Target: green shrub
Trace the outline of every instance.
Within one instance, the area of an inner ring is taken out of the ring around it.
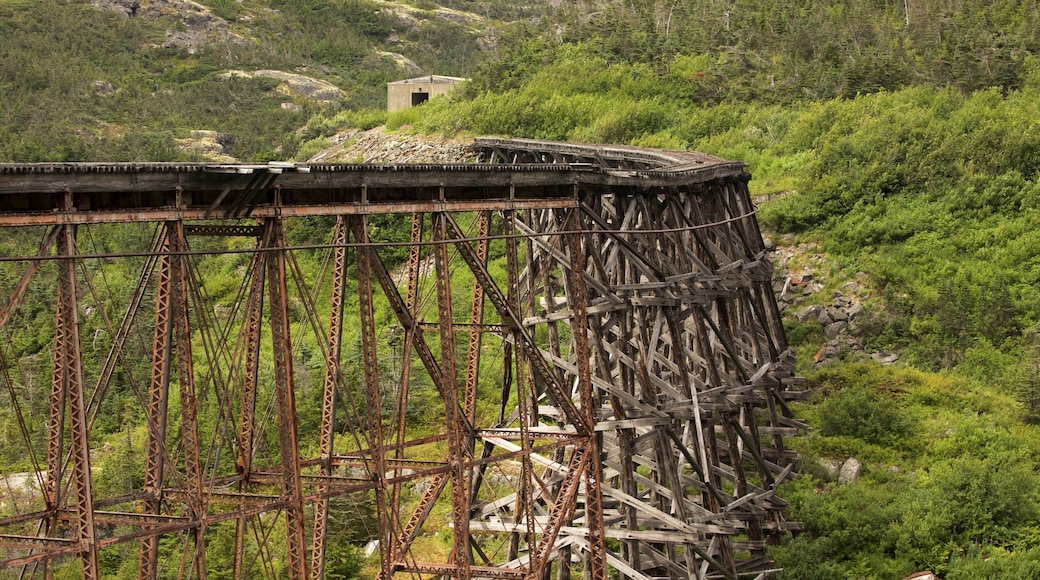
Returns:
[[[386,125],[387,130],[395,130],[403,127],[407,125],[409,126],[415,123],[421,119],[423,112],[421,107],[413,107],[392,112],[387,116]]]
[[[894,400],[869,388],[860,387],[843,390],[824,401],[821,405],[821,416],[819,432],[825,436],[845,436],[854,437],[869,443],[881,445],[890,445],[909,434],[912,426],[906,415]]]
[[[1040,578],[1040,549],[1035,549],[1027,550],[1009,551],[1001,549],[988,550],[966,557],[952,559],[949,572],[945,575],[946,580],[1015,580],[1029,578]]]
[[[823,327],[817,321],[812,321],[802,322],[792,318],[785,318],[784,323],[784,328],[789,344],[794,347],[797,347],[813,343],[817,344],[822,343],[823,335]]]
[[[897,554],[934,571],[944,573],[952,567],[955,558],[968,554],[976,545],[1007,546],[1015,539],[1015,527],[1036,517],[1035,489],[1036,485],[1031,466],[1023,463],[1012,453],[992,453],[981,456],[968,456],[937,462],[928,477],[922,479],[912,500],[908,502],[898,531]]]

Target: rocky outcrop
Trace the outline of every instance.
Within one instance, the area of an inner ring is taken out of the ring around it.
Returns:
[[[407,75],[414,76],[418,76],[422,75],[423,71],[415,62],[401,54],[394,52],[380,51],[376,54],[382,58],[387,58],[393,60],[397,67],[403,70]],[[396,36],[396,33],[392,33],[391,37]],[[387,43],[390,43],[389,38]]]
[[[253,72],[233,70],[222,74],[226,77],[242,77],[246,78],[261,77],[271,78],[281,81],[277,89],[287,96],[321,102],[336,102],[345,98],[346,94],[343,90],[328,82],[301,74],[267,69],[262,69]]]
[[[872,359],[883,364],[892,364],[900,359],[897,353],[866,353],[862,336],[870,315],[864,303],[872,296],[867,284],[867,274],[861,272],[832,292],[829,302],[819,298],[828,282],[824,276],[832,270],[826,258],[816,244],[794,243],[793,237],[785,237],[781,245],[766,240],[775,267],[774,290],[781,312],[804,324],[819,324],[825,341],[813,358],[815,364],[820,365],[850,354]]]
[[[826,259],[816,244],[794,243],[794,237],[789,235],[783,237],[783,243],[778,245],[768,238],[765,239],[766,248],[770,250],[770,257],[775,267],[774,290],[779,305],[782,311],[799,306],[825,287],[822,273],[826,268]]]
[[[176,140],[179,149],[193,156],[199,157],[209,161],[224,163],[233,163],[239,161],[229,154],[234,143],[234,139],[232,136],[214,131],[197,130],[191,132],[190,137]]]
[[[375,0],[375,3],[381,5],[380,13],[397,20],[401,29],[417,27],[421,21],[433,17],[476,29],[481,28],[486,22],[486,18],[478,14],[442,6],[433,6],[431,10],[408,3],[398,2],[387,0]]]
[[[164,18],[179,23],[179,28],[166,30],[166,37],[161,44],[164,48],[182,48],[193,52],[202,44],[222,42],[241,42],[243,38],[231,32],[229,23],[224,19],[214,14],[210,8],[190,0],[93,0],[93,5],[101,9],[119,13],[128,18],[143,18],[153,20]]]

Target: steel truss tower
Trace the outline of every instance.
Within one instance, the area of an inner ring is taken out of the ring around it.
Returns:
[[[318,579],[326,576],[337,504],[370,511],[361,525],[378,553],[365,568],[372,576],[530,579],[659,579],[766,577],[772,568],[765,546],[795,524],[786,520],[776,486],[791,476],[794,456],[782,440],[805,426],[793,418],[787,402],[802,395],[771,287],[771,271],[748,192],[744,165],[700,154],[485,138],[473,144],[487,162],[473,165],[368,165],[56,164],[0,165],[0,228],[42,238],[35,255],[6,255],[0,329],[7,338],[41,330],[28,323],[42,297],[26,298],[35,285],[54,287],[52,361],[40,372],[50,384],[44,420],[33,420],[29,369],[0,348],[5,415],[18,425],[31,488],[0,519],[0,567],[13,577],[51,577],[58,567],[77,564],[85,579],[101,578],[108,553],[132,542],[140,579],[220,577]],[[106,450],[95,426],[117,391],[137,405],[124,411],[128,438],[135,420],[144,427],[125,455],[123,487],[101,491],[95,462]],[[101,247],[92,231],[141,221],[156,225],[147,247]],[[297,221],[323,216],[333,233],[327,239],[301,241],[291,235]],[[108,263],[134,264],[135,282],[106,279]]]

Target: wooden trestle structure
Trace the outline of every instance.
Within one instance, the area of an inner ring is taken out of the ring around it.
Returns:
[[[794,457],[782,440],[801,428],[787,404],[801,393],[771,285],[771,271],[747,189],[745,165],[701,154],[482,138],[474,143],[486,163],[459,165],[0,164],[0,224],[5,232],[38,232],[42,242],[34,255],[2,255],[8,293],[0,298],[0,328],[5,338],[38,332],[24,298],[40,276],[55,276],[53,358],[41,373],[51,388],[44,421],[26,420],[26,380],[8,351],[0,361],[4,413],[17,417],[38,490],[0,518],[0,567],[13,577],[50,577],[57,567],[79,562],[84,579],[100,578],[105,551],[126,541],[139,544],[139,578],[213,576],[215,529],[233,530],[234,542],[219,544],[235,578],[324,578],[330,502],[353,497],[374,507],[369,538],[379,540],[377,576],[527,579],[607,578],[650,579],[766,577],[772,569],[765,545],[795,524],[786,521],[777,485],[791,476]],[[131,391],[139,407],[124,413],[147,424],[144,446],[126,462],[130,487],[111,497],[99,493],[92,461],[102,442],[91,433],[110,393]],[[156,224],[149,247],[97,247],[90,230],[134,222]],[[332,239],[299,248],[288,241],[293,219],[335,215]],[[233,257],[240,289],[214,298],[200,267],[215,256]],[[316,440],[302,440],[298,407],[304,382],[321,411]],[[326,252],[331,276],[308,280],[297,258],[300,252]],[[137,283],[105,281],[106,264],[129,260],[139,265]],[[399,214],[412,230],[395,238],[371,225],[385,214]],[[409,417],[419,405],[440,424],[418,424]],[[387,266],[389,252],[408,258],[397,268]],[[440,555],[428,545],[433,534],[442,536]],[[378,300],[394,317],[376,320]]]

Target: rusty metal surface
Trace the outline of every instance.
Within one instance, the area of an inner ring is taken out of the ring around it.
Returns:
[[[143,507],[148,514],[156,515],[160,513],[162,497],[163,476],[165,471],[167,410],[169,392],[170,368],[175,350],[173,346],[173,314],[172,310],[173,288],[172,261],[178,258],[168,255],[173,248],[170,229],[165,226],[160,230],[161,252],[159,263],[159,277],[156,291],[154,327],[152,354],[152,369],[146,414],[147,424],[147,435],[143,489],[149,496]],[[158,557],[158,536],[150,536],[143,539],[140,553],[139,580],[153,580],[157,577]]]
[[[281,465],[282,484],[281,493],[285,502],[286,542],[288,565],[287,573],[290,580],[303,580],[307,579],[306,566],[306,548],[304,534],[304,511],[300,464],[292,341],[291,343],[286,260],[285,253],[277,253],[267,262],[268,288],[270,300],[270,326],[272,338],[272,355],[274,371],[274,391],[277,410],[279,453]],[[271,242],[274,247],[285,247],[285,236],[280,219],[269,224],[272,229]]]
[[[340,355],[343,325],[344,308],[343,304],[347,272],[346,249],[343,245],[347,240],[348,229],[342,216],[337,219],[332,241],[337,246],[332,257],[332,278],[329,302],[331,306],[329,319],[328,338],[322,396],[322,411],[318,449],[320,465],[320,476],[332,476],[335,429],[336,393],[340,380]],[[311,580],[320,580],[324,579],[325,555],[327,536],[329,498],[315,502],[311,549]],[[328,486],[319,486],[316,492],[320,495],[328,491]]]
[[[39,435],[23,428],[24,444],[46,450],[41,501],[0,519],[0,569],[23,567],[25,577],[51,577],[58,559],[74,557],[86,578],[99,578],[98,556],[132,542],[139,544],[139,577],[203,578],[215,572],[206,540],[225,534],[234,577],[323,578],[334,519],[345,517],[342,505],[370,505],[369,539],[380,541],[373,565],[382,580],[428,574],[455,578],[568,579],[732,578],[770,574],[766,543],[796,524],[786,521],[776,486],[791,475],[793,455],[782,440],[802,427],[786,407],[799,383],[769,283],[770,273],[741,164],[698,153],[481,138],[472,145],[486,163],[465,165],[145,164],[0,164],[0,227],[53,226],[32,254],[0,257],[0,266],[22,263],[0,312],[0,331],[22,333],[25,297],[34,278],[55,275],[54,321],[46,418]],[[115,380],[136,389],[136,411],[147,420],[143,453],[129,469],[138,482],[114,495],[96,497],[89,450],[102,440],[90,431]],[[114,337],[102,365],[84,365],[80,294],[103,301],[92,279],[117,260],[135,260],[137,285],[109,290],[125,306],[118,329],[94,320],[88,325]],[[83,251],[92,228],[123,221],[162,224],[150,247]],[[207,294],[200,264],[220,253],[237,260],[238,290],[219,299]],[[334,215],[338,224],[327,242],[292,247],[286,234],[298,218]],[[376,214],[399,214],[412,223],[388,242]],[[328,278],[298,266],[303,253],[326,256]],[[3,380],[17,404],[17,368],[0,359]],[[302,421],[295,409],[305,395],[321,419]],[[132,378],[143,356],[147,376]],[[388,319],[379,318],[379,303],[389,304]],[[84,382],[97,385],[86,404]]]

